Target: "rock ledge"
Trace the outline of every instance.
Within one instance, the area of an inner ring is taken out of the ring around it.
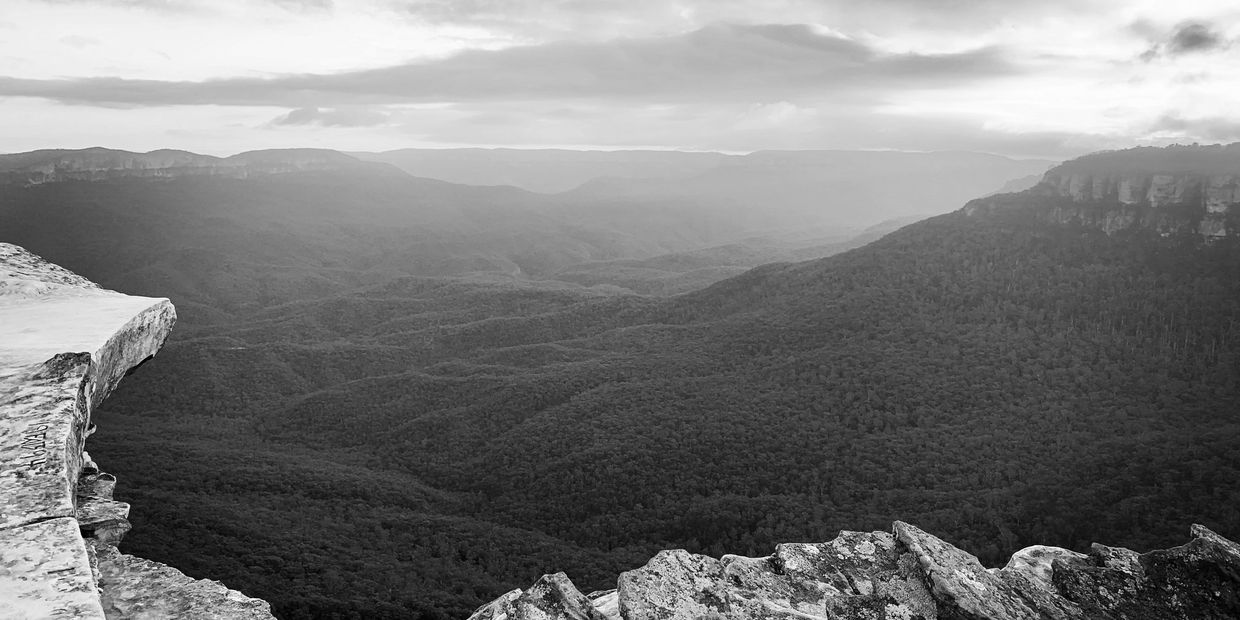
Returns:
[[[15,245],[0,243],[0,553],[0,616],[19,618],[271,618],[269,605],[206,580],[192,580],[171,568],[119,553],[115,546],[129,529],[129,505],[112,499],[115,478],[100,471],[83,448],[93,429],[92,414],[125,375],[159,351],[175,320],[175,310],[168,300],[123,295],[104,289]]]

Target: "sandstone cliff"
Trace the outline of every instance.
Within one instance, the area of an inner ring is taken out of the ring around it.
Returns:
[[[169,300],[128,296],[103,289],[16,246],[0,243],[0,618],[270,618],[269,606],[211,581],[191,579],[172,568],[120,553],[115,547],[129,528],[129,505],[112,499],[116,478],[101,471],[83,448],[94,427],[92,413],[126,374],[157,352],[175,322],[175,311]]]
[[[1041,219],[1059,224],[1079,224],[1100,229],[1111,235],[1126,230],[1150,230],[1160,234],[1195,233],[1209,240],[1236,235],[1240,228],[1240,143],[1226,146],[1179,146],[1163,148],[1141,148],[1093,154],[1067,162],[1048,171],[1037,186],[1024,192],[992,196],[972,201],[963,208],[967,215],[993,214],[1022,209],[1039,209]]]
[[[545,576],[527,590],[514,590],[477,610],[469,620],[696,620],[700,619],[875,620],[1121,620],[1223,619],[1240,617],[1240,546],[1200,526],[1193,526],[1194,539],[1181,547],[1142,554],[1096,544],[1087,555],[1056,547],[1034,546],[1017,552],[1003,569],[985,569],[973,556],[907,523],[895,522],[892,532],[842,532],[835,540],[824,543],[780,544],[771,556],[754,558],[726,555],[718,559],[677,550],[660,552],[643,567],[619,575],[617,589],[583,596],[562,573]]]

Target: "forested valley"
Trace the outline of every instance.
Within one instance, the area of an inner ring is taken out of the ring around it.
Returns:
[[[183,318],[161,354],[124,382],[100,412],[89,452],[120,481],[116,496],[135,505],[124,549],[267,599],[280,617],[455,618],[544,572],[566,571],[583,590],[613,587],[615,576],[664,548],[764,556],[778,542],[829,540],[840,530],[884,529],[895,519],[917,523],[996,566],[1022,546],[1038,543],[1084,549],[1094,540],[1141,550],[1178,543],[1194,521],[1236,538],[1240,519],[1240,242],[1136,230],[1116,235],[1002,214],[972,218],[959,211],[913,223],[859,248],[813,260],[767,264],[702,286],[641,285],[676,296],[643,295],[599,278],[557,279],[560,269],[617,269],[687,261],[685,251],[735,240],[700,227],[692,244],[676,235],[586,227],[562,228],[557,213],[502,189],[473,189],[471,210],[450,208],[455,189],[421,181],[421,192],[445,192],[412,214],[398,209],[409,181],[372,173],[365,193],[341,190],[338,178],[232,182],[114,183],[101,198],[97,184],[54,184],[0,197],[0,215],[30,223],[10,239],[120,291],[172,297]],[[348,204],[357,244],[341,247],[350,230],[327,211],[327,204]],[[297,209],[312,222],[296,229],[282,218]],[[493,219],[516,232],[489,237]],[[248,209],[257,192],[268,211]]]

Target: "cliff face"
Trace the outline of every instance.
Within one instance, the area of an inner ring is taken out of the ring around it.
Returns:
[[[1193,526],[1194,539],[1183,546],[1143,554],[1095,544],[1088,555],[1054,547],[1034,546],[1017,552],[1003,569],[985,569],[974,557],[907,523],[895,522],[892,532],[845,532],[829,543],[778,544],[774,554],[760,559],[728,555],[718,559],[677,550],[660,552],[643,567],[621,574],[616,589],[583,596],[562,573],[545,576],[527,590],[514,590],[477,610],[469,620],[696,620],[701,618],[820,620],[1119,620],[1220,619],[1240,617],[1240,546],[1200,526]]]
[[[0,243],[0,551],[0,616],[27,618],[124,618],[139,617],[270,618],[269,606],[210,581],[189,579],[175,569],[122,554],[115,548],[129,528],[129,504],[112,500],[116,478],[101,471],[83,448],[93,430],[92,413],[126,374],[157,352],[175,322],[175,311],[169,300],[128,296],[103,289],[16,246]]]
[[[1240,173],[1215,175],[1183,173],[1176,174],[1156,173],[1108,174],[1057,168],[1048,172],[1042,182],[1050,187],[1055,193],[1080,203],[1108,203],[1156,208],[1175,206],[1201,206],[1210,214],[1226,213],[1240,204]]]
[[[1149,229],[1161,234],[1196,233],[1209,240],[1235,235],[1240,228],[1240,144],[1226,147],[1169,147],[1165,149],[1137,149],[1095,154],[1065,163],[1047,172],[1039,184],[1026,192],[988,197],[970,202],[964,210],[967,215],[991,214],[1002,211],[1039,206],[1043,208],[1042,219],[1059,224],[1077,223],[1100,229],[1109,234],[1131,229]]]
[[[174,150],[160,150],[144,153],[98,148],[76,150],[45,150],[0,156],[0,184],[33,185],[61,181],[96,181],[126,177],[149,178],[172,178],[188,176],[218,176],[236,178],[309,170],[327,170],[371,165],[336,151],[316,149],[283,149],[248,152],[222,158]]]

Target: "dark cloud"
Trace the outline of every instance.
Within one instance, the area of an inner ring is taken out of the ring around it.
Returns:
[[[1177,27],[1167,46],[1168,52],[1173,55],[1217,49],[1226,46],[1223,38],[1208,25],[1200,23],[1186,23]]]
[[[612,40],[598,43],[558,42],[492,51],[471,50],[440,60],[337,74],[309,74],[267,78],[239,78],[192,82],[175,82],[110,78],[43,80],[0,78],[0,96],[42,97],[67,103],[124,106],[219,104],[299,107],[422,102],[555,100],[560,99],[625,99],[652,102],[776,99],[793,99],[806,96],[872,99],[899,89],[947,87],[1018,71],[996,47],[951,54],[885,54],[855,40],[823,33],[804,25],[719,25],[675,36]]]
[[[384,112],[370,108],[360,107],[330,108],[306,107],[296,109],[273,120],[271,125],[314,125],[332,127],[365,127],[381,125],[387,123],[390,116]]]
[[[1148,62],[1165,55],[1173,57],[1187,54],[1207,52],[1227,49],[1231,43],[1209,24],[1198,22],[1183,22],[1175,27],[1173,31],[1163,40],[1156,40],[1152,46],[1140,55],[1141,60]],[[1151,28],[1147,23],[1139,22],[1132,26],[1134,32],[1148,34]]]

